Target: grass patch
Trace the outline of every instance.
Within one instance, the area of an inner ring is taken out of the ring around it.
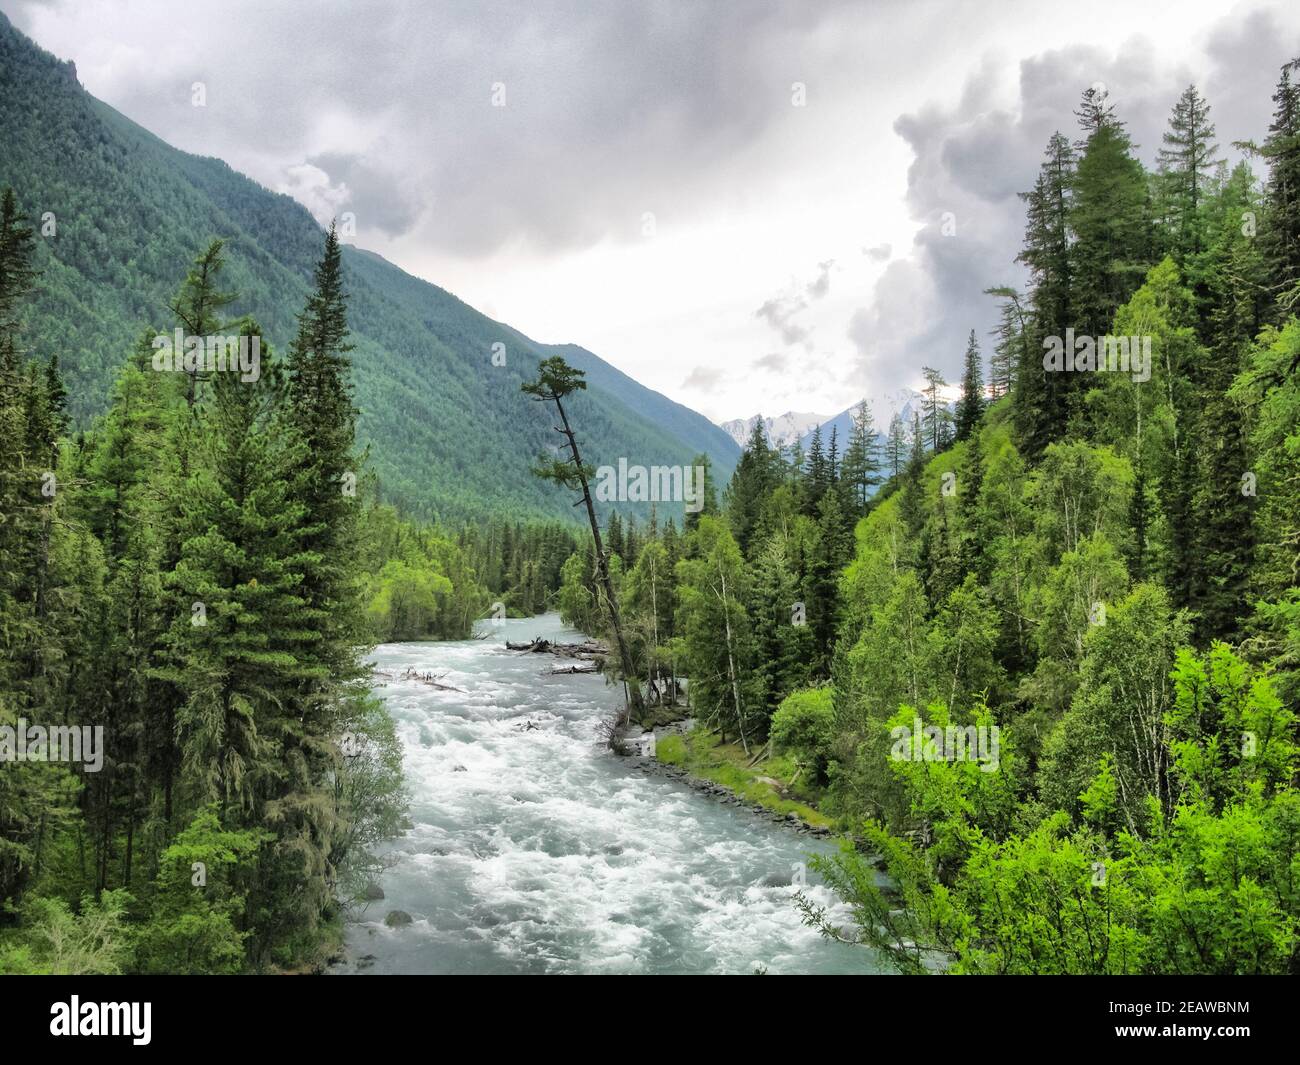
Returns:
[[[794,813],[809,825],[832,827],[834,821],[805,800],[811,797],[790,788],[789,782],[795,771],[793,764],[784,757],[769,758],[751,769],[747,765],[750,758],[739,744],[722,744],[718,736],[698,725],[687,736],[669,735],[656,741],[656,756],[661,762],[683,768],[694,776],[722,785],[744,799],[780,814]]]

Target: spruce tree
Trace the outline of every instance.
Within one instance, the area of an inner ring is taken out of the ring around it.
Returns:
[[[822,496],[828,488],[829,480],[820,424],[814,430],[804,471],[802,509],[805,514],[811,516],[815,515]]]
[[[760,524],[765,504],[779,482],[780,474],[779,465],[782,461],[777,453],[768,446],[761,415],[756,422],[725,492],[726,512],[733,534],[743,553],[749,555],[752,540]]]
[[[1073,264],[1072,258],[1070,220],[1073,207],[1077,162],[1075,152],[1068,139],[1058,131],[1049,140],[1043,161],[1032,191],[1020,194],[1026,205],[1026,226],[1023,247],[1016,259],[1029,269],[1032,287],[1030,325],[1022,324],[1023,343],[1015,372],[1015,399],[1018,446],[1033,458],[1064,433],[1069,409],[1069,375],[1048,371],[1042,363],[1045,338],[1064,338],[1066,329],[1075,323]]]
[[[1214,141],[1215,129],[1209,118],[1210,107],[1193,85],[1188,85],[1174,106],[1158,157],[1159,214],[1169,234],[1172,253],[1180,265],[1204,248],[1205,238],[1202,210],[1211,174],[1220,160],[1216,157],[1218,146]]]
[[[907,461],[908,453],[908,446],[906,430],[900,413],[895,412],[891,418],[888,433],[885,444],[885,461],[890,477],[896,480],[901,473]]]
[[[849,503],[851,518],[855,519],[865,512],[867,502],[876,486],[881,483],[881,461],[879,453],[879,442],[874,429],[869,403],[864,398],[854,409],[852,420],[852,430],[841,468],[842,480],[846,490],[844,494]]]
[[[970,332],[964,359],[961,395],[957,404],[955,416],[956,440],[960,441],[968,437],[977,427],[984,411],[985,399],[981,358],[974,330]]]
[[[1086,135],[1074,174],[1068,221],[1074,240],[1072,245],[1071,304],[1072,323],[1080,333],[1098,337],[1108,334],[1116,311],[1138,287],[1151,263],[1152,237],[1147,179],[1122,122],[1116,117],[1104,91],[1088,89],[1078,115]],[[1066,412],[1073,414],[1073,401]]]
[[[930,367],[922,367],[926,383],[923,390],[924,402],[921,424],[926,446],[933,455],[945,449],[951,441],[953,415],[942,395],[942,390],[947,388],[948,384],[940,372]]]
[[[1283,66],[1273,100],[1275,109],[1268,136],[1259,150],[1269,168],[1265,198],[1266,212],[1260,232],[1262,249],[1266,265],[1268,291],[1286,313],[1294,311],[1300,303],[1297,288],[1300,284],[1300,85],[1293,83],[1293,72],[1300,69],[1300,60],[1293,60]]]

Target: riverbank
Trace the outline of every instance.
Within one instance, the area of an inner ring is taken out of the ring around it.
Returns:
[[[726,805],[747,808],[771,821],[808,834],[826,836],[832,832],[833,820],[817,809],[807,797],[795,793],[788,781],[795,768],[785,759],[772,756],[751,767],[752,756],[737,744],[723,743],[717,734],[688,720],[653,729],[655,739],[653,755],[636,756],[640,772],[675,778],[696,791]]]

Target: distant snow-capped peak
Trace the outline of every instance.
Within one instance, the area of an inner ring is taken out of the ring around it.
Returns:
[[[720,427],[725,431],[742,447],[746,444],[756,424],[762,420],[766,437],[770,446],[783,447],[795,441],[818,425],[827,420],[825,415],[807,412],[787,412],[777,417],[764,417],[757,415],[741,419],[734,419],[720,423]]]

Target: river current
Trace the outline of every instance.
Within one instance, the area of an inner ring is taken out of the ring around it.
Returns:
[[[445,672],[443,682],[467,693],[441,691],[415,681],[389,680],[379,688],[403,743],[413,827],[389,847],[390,866],[379,881],[385,894],[348,927],[349,961],[334,971],[369,973],[753,973],[863,973],[878,970],[866,949],[828,942],[802,924],[792,899],[802,863],[835,845],[700,795],[678,780],[639,772],[634,759],[614,756],[600,742],[598,729],[619,704],[619,691],[598,675],[550,676],[551,657],[507,651],[503,643],[539,637],[576,641],[584,638],[552,615],[495,624],[487,640],[386,644],[372,656],[379,669]],[[830,892],[808,870],[806,891],[842,917]],[[409,913],[412,923],[390,929],[383,920],[392,909]]]

